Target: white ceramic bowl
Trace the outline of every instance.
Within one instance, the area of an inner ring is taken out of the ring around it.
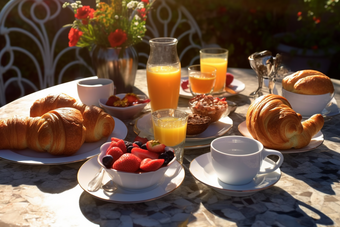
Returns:
[[[98,156],[98,163],[103,167],[110,177],[114,183],[121,187],[132,190],[136,190],[150,187],[161,183],[165,173],[169,167],[176,159],[174,156],[173,160],[166,166],[162,167],[155,171],[148,172],[132,173],[122,171],[118,171],[114,169],[107,169],[102,163],[102,159],[105,155],[107,149],[111,142],[108,142],[103,144],[100,148],[100,153]]]
[[[106,105],[108,98],[103,98],[99,99],[99,105],[103,108],[104,108],[106,112],[113,116],[122,120],[129,119],[133,118],[141,112],[148,103],[143,103],[132,106],[124,107],[115,107]],[[115,95],[121,99],[127,94],[124,93],[123,93]],[[146,99],[149,98],[145,95],[136,95],[141,99]]]
[[[83,104],[85,104],[89,106],[94,105],[99,106],[98,101],[98,99],[108,97],[112,95],[113,95],[114,89],[114,84],[112,80],[103,78],[100,78],[96,79],[86,79],[78,81],[77,85],[77,89],[79,98]]]
[[[314,114],[321,113],[334,96],[334,93],[332,94],[329,93],[320,95],[307,95],[295,93],[286,90],[282,88],[282,96],[284,97],[288,100],[292,107],[295,112],[299,113],[303,116],[308,117],[313,115]]]

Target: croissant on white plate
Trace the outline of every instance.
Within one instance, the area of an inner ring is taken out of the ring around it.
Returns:
[[[85,141],[86,129],[83,123],[83,118],[81,113],[79,110],[72,108],[59,108],[42,115],[41,117],[22,117],[16,116],[11,118],[0,120],[0,149],[23,149],[28,148],[40,152],[47,152],[54,155],[64,155],[68,156],[76,153]]]
[[[107,113],[100,108],[96,106],[88,106],[78,101],[74,98],[66,94],[62,93],[58,94],[49,95],[43,98],[36,100],[33,104],[30,109],[30,116],[33,117],[41,116],[51,110],[62,107],[71,107],[79,110],[82,114],[84,120],[84,124],[86,128],[86,135],[85,142],[95,142],[110,135],[114,129],[115,125],[114,119]]]
[[[316,114],[301,123],[302,116],[294,111],[287,99],[279,95],[269,94],[258,98],[251,104],[247,112],[246,121],[247,128],[253,138],[261,142],[265,147],[269,148],[282,150],[294,148],[297,149],[302,148],[308,145],[315,134],[320,131],[324,124],[324,117],[320,114]]]

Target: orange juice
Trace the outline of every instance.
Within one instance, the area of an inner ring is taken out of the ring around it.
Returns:
[[[193,93],[202,94],[206,94],[210,93],[213,88],[215,81],[216,76],[215,75],[211,75],[211,73],[197,72],[193,72],[189,74],[189,79],[190,89],[191,89]]]
[[[185,141],[186,135],[187,121],[184,121],[180,118],[172,117],[165,117],[157,120],[157,124],[153,123],[154,135],[155,139],[159,141],[167,146],[175,146]]]
[[[150,101],[152,111],[156,111],[156,110],[169,108],[176,109],[178,104],[180,86],[181,76],[181,72],[180,68],[172,66],[153,66],[147,68],[147,82],[148,90]]]
[[[227,59],[223,58],[218,58],[210,57],[208,58],[201,58],[200,62],[203,72],[205,64],[206,65],[209,65],[215,67],[217,70],[216,75],[216,79],[214,88],[214,92],[220,92],[224,90],[225,86],[226,78],[227,66],[228,62]]]

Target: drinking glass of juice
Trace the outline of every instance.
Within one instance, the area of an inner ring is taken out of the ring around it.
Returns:
[[[200,51],[200,61],[201,67],[204,71],[205,66],[212,66],[216,68],[217,70],[216,75],[216,79],[214,87],[213,94],[219,94],[224,92],[226,80],[226,76],[228,61],[228,51],[227,49],[219,48],[206,48],[201,50]]]
[[[213,91],[216,78],[216,68],[212,66],[205,66],[203,70],[200,65],[193,65],[188,67],[189,84],[190,90],[193,96],[204,94],[207,95],[211,93]]]
[[[177,161],[182,164],[183,162],[184,149],[184,145],[186,137],[186,133],[188,117],[189,114],[183,111],[176,109],[163,109],[152,112],[152,116],[153,128],[154,136],[155,140],[159,140],[159,142],[164,144],[169,147],[173,147]]]
[[[179,94],[180,90],[181,74],[181,66],[179,58],[177,52],[177,39],[169,37],[161,37],[149,40],[150,48],[150,53],[147,64],[146,70],[148,91],[150,100],[151,108],[153,112],[160,109],[170,109],[168,108],[176,109],[178,104]]]

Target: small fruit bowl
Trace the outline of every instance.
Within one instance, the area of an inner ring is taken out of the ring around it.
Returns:
[[[130,106],[122,107],[118,107],[107,105],[108,98],[101,98],[100,100],[99,98],[99,103],[100,107],[104,108],[105,111],[112,116],[113,116],[122,120],[131,119],[138,115],[145,107],[148,103],[148,101]],[[141,100],[148,100],[148,97],[145,95],[137,95],[137,97]],[[115,95],[119,98],[122,99],[124,98],[126,94],[124,93],[123,93]]]
[[[144,172],[140,170],[134,172],[130,172],[120,171],[110,168],[106,168],[102,161],[103,158],[106,154],[106,152],[111,143],[112,142],[108,142],[103,144],[100,148],[100,153],[98,156],[98,163],[103,167],[110,177],[113,182],[120,187],[130,190],[136,190],[148,188],[156,185],[162,182],[165,172],[168,170],[169,166],[173,164],[176,159],[175,157],[165,166],[160,167],[157,171]]]
[[[228,116],[228,115],[230,111],[228,111],[228,104],[225,98],[220,98],[214,97],[210,95],[199,95],[189,100],[189,105],[191,110],[193,114],[196,114],[204,116],[209,116],[211,119],[210,123],[213,123],[224,117]]]

